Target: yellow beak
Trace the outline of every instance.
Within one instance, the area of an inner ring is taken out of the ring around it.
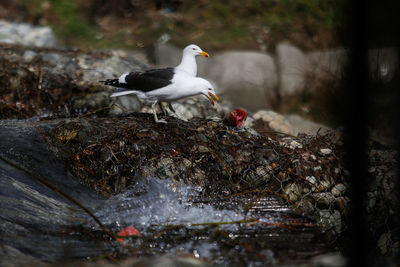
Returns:
[[[203,51],[199,54],[205,57],[209,57],[209,54],[207,52]]]
[[[214,105],[214,102],[212,98],[213,97],[218,101],[216,102],[220,102],[220,100],[218,96],[214,94],[210,93],[208,93],[208,97],[212,105]]]

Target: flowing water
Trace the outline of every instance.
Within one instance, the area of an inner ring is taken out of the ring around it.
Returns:
[[[0,266],[8,263],[23,264],[36,261],[58,261],[68,259],[94,258],[104,255],[111,255],[119,257],[133,255],[146,257],[159,254],[186,255],[196,258],[201,258],[218,265],[243,264],[256,264],[291,262],[302,262],[313,256],[329,250],[329,244],[325,241],[324,236],[312,221],[300,215],[277,196],[269,195],[255,198],[250,195],[213,199],[201,196],[201,188],[192,187],[167,180],[161,180],[154,178],[143,178],[122,193],[106,199],[98,195],[77,181],[55,157],[49,150],[43,135],[30,123],[22,121],[0,121],[0,130]],[[50,183],[92,211],[95,215],[111,232],[115,233],[127,226],[132,226],[139,230],[140,236],[130,238],[121,243],[112,239],[101,230],[94,219],[73,203],[36,179],[37,176]],[[41,125],[42,130],[47,131],[51,125]]]

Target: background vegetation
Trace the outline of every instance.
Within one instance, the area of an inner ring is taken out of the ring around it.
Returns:
[[[66,45],[95,48],[119,47],[124,48],[140,48],[150,46],[164,34],[169,34],[172,43],[181,46],[185,45],[190,41],[213,49],[240,48],[266,50],[273,50],[276,43],[283,40],[287,40],[305,50],[318,49],[337,46],[338,42],[335,34],[341,14],[342,0],[268,0],[264,1],[256,0],[241,1],[237,0],[200,0],[194,1],[172,0],[115,0],[111,1],[103,0],[16,0],[9,2],[0,0],[0,4],[5,5],[11,11],[0,15],[12,20],[21,20],[42,25],[49,25],[54,29],[58,36]]]

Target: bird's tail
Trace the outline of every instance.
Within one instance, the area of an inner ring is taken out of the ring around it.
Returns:
[[[108,85],[117,87],[120,86],[119,79],[109,79],[102,81],[98,81],[100,82],[104,84],[104,85]]]

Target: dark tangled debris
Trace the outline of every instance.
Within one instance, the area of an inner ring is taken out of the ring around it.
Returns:
[[[0,119],[16,118],[23,119],[38,116],[44,118],[54,118],[75,116],[83,113],[92,112],[103,115],[108,113],[107,106],[111,103],[105,88],[97,83],[109,71],[106,66],[125,66],[124,58],[116,56],[111,51],[86,51],[78,49],[66,49],[44,48],[6,44],[0,44]],[[125,67],[140,70],[143,66],[131,60]]]
[[[311,136],[303,135],[296,137],[271,133],[262,135],[250,130],[242,130],[226,126],[219,121],[198,119],[187,122],[168,117],[169,124],[154,124],[150,114],[133,114],[133,116],[108,118],[88,118],[63,121],[51,130],[51,136],[58,149],[58,156],[68,162],[68,167],[81,181],[102,194],[109,196],[120,192],[142,177],[157,177],[161,179],[169,178],[203,188],[203,193],[208,196],[220,197],[249,192],[279,195],[305,212],[313,212],[315,207],[345,209],[346,203],[337,202],[337,196],[345,198],[345,188],[337,193],[333,189],[344,182],[344,171],[342,165],[340,133]]]

